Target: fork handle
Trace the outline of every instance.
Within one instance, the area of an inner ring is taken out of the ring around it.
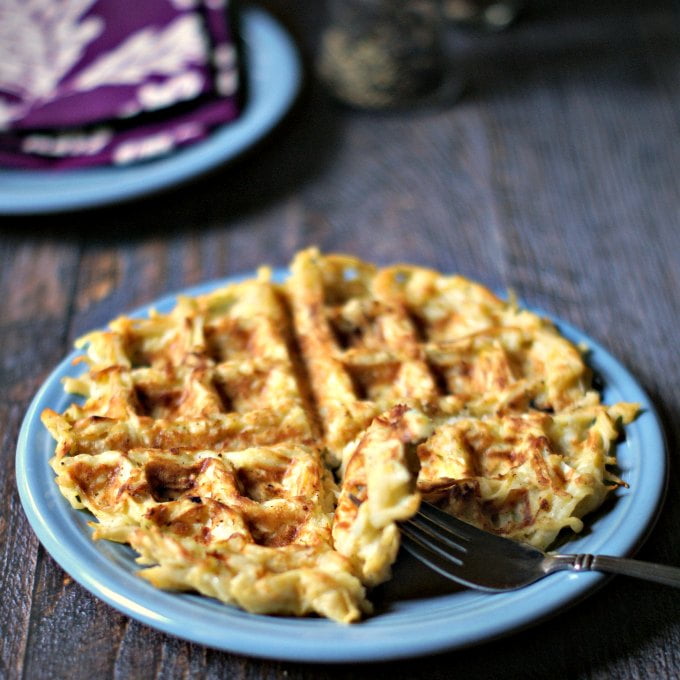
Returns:
[[[613,556],[601,555],[578,554],[576,555],[547,555],[544,564],[545,573],[561,570],[586,571],[599,571],[624,575],[656,582],[680,588],[680,568]]]

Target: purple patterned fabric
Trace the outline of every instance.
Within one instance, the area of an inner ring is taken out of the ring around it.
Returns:
[[[100,164],[125,164],[152,158],[203,138],[216,126],[238,117],[240,97],[239,62],[228,0],[0,0],[0,166],[20,168],[72,168]]]

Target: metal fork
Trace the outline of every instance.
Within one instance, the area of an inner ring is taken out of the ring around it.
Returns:
[[[552,555],[530,546],[483,531],[450,515],[430,504],[423,502],[418,513],[409,520],[401,523],[402,544],[407,551],[434,570],[446,577],[474,589],[494,592],[516,589],[530,584],[556,571],[564,570],[583,571],[600,571],[631,576],[680,588],[680,568],[603,555],[576,554],[568,555]]]

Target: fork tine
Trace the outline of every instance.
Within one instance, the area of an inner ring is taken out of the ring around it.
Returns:
[[[461,560],[448,553],[441,551],[434,552],[430,546],[424,543],[410,532],[407,524],[402,525],[402,534],[401,541],[403,548],[431,569],[445,577],[465,585],[470,585],[467,581],[458,576],[457,570],[462,564]]]
[[[426,544],[417,539],[408,531],[403,531],[404,524],[402,528],[402,546],[417,559],[436,572],[449,579],[467,587],[488,592],[496,592],[505,590],[518,586],[514,585],[509,587],[482,583],[475,579],[466,578],[463,574],[467,573],[463,562],[450,554],[439,550],[435,552],[430,544]]]
[[[421,532],[419,527],[410,520],[401,524],[401,532],[402,546],[410,553],[424,564],[443,576],[458,583],[471,588],[488,592],[496,592],[508,589],[509,588],[499,583],[479,580],[479,573],[474,578],[470,578],[469,565],[463,560],[467,550],[462,546],[458,546],[450,540],[445,541],[447,545],[455,545],[462,553],[460,558],[451,552],[451,548],[442,547],[442,534],[435,535],[437,543]]]
[[[446,534],[455,536],[457,540],[468,541],[478,538],[479,530],[463,521],[456,518],[433,505],[426,502],[422,502],[418,514],[412,520],[418,517],[426,520],[436,527],[437,530],[446,532]]]
[[[459,567],[463,565],[463,558],[466,551],[463,547],[455,543],[440,535],[434,534],[429,530],[418,525],[411,521],[409,521],[401,525],[402,536],[406,536],[411,541],[430,554],[437,557],[447,563],[451,563]]]
[[[481,529],[445,512],[432,504],[422,502],[417,516],[427,518],[435,526],[438,534],[444,531],[448,536],[460,541],[465,541],[474,545],[476,551],[482,549],[488,551],[497,550],[507,554],[509,552],[519,555],[524,555],[527,550],[536,550],[524,544],[516,542]]]
[[[401,525],[402,532],[410,533],[413,537],[417,537],[424,543],[436,545],[438,549],[444,552],[448,552],[452,550],[464,554],[467,552],[466,541],[447,529],[435,523],[431,522],[427,518],[417,514]]]

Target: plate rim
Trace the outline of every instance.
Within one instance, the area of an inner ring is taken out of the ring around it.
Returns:
[[[242,11],[243,40],[246,56],[244,60],[249,94],[241,115],[233,121],[218,127],[203,140],[179,149],[168,155],[137,164],[125,166],[98,166],[65,171],[25,170],[0,167],[0,215],[14,216],[53,213],[99,207],[118,201],[129,200],[158,192],[189,181],[234,159],[270,132],[289,110],[300,92],[303,79],[302,61],[296,44],[279,21],[263,8],[250,6]]]
[[[64,394],[59,380],[72,368],[71,360],[83,352],[70,352],[49,374],[31,402],[21,427],[16,451],[16,478],[21,502],[32,529],[53,559],[88,591],[122,613],[173,636],[227,652],[288,661],[339,663],[352,662],[374,662],[419,656],[472,646],[528,628],[583,600],[612,577],[597,573],[557,573],[524,589],[500,594],[475,593],[471,591],[420,600],[425,617],[425,635],[422,618],[404,622],[411,605],[393,621],[386,621],[382,614],[351,626],[309,617],[300,619],[254,615],[198,595],[186,595],[157,590],[101,552],[102,543],[108,552],[132,549],[107,542],[95,543],[78,528],[85,515],[79,515],[59,493],[47,461],[53,454],[54,444],[38,418],[54,391]],[[625,398],[642,403],[643,413],[627,428],[659,454],[652,465],[646,463],[635,474],[655,473],[635,490],[619,499],[617,504],[632,506],[636,495],[646,497],[642,515],[635,515],[633,531],[627,526],[620,536],[604,538],[610,555],[633,555],[652,530],[665,497],[668,480],[668,451],[664,430],[653,402],[628,369],[599,343],[569,323],[535,308],[523,306],[553,321],[571,342],[586,342],[591,352],[589,365],[611,379],[611,369],[632,393]],[[197,295],[255,275],[248,272],[194,285],[157,299],[126,314],[143,317],[152,308],[163,311],[174,304],[178,295]],[[44,488],[30,476],[31,465],[46,467],[49,484]],[[478,612],[498,603],[503,614],[483,623]],[[35,464],[33,450],[40,439],[49,443],[49,450],[38,452],[47,458]],[[631,520],[629,511],[615,509],[606,514],[613,521]],[[450,630],[443,622],[456,622],[456,615],[469,626],[464,630]],[[58,513],[67,517],[67,527],[55,526],[54,502]],[[187,630],[182,622],[198,614],[204,618]],[[464,613],[471,609],[478,613],[471,626]],[[287,269],[274,270],[274,280],[281,280]],[[99,571],[89,571],[87,566],[93,558]],[[526,609],[534,600],[543,603],[537,608]],[[449,612],[451,596],[455,611]],[[574,542],[588,541],[588,535]]]

